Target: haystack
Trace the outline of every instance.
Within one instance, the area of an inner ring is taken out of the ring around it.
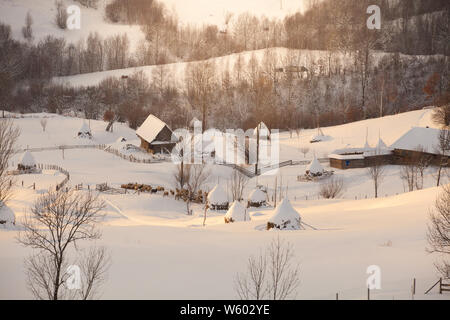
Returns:
[[[251,219],[246,209],[239,201],[234,201],[224,218],[225,222],[225,223],[229,223],[245,221],[250,221]]]
[[[248,207],[259,207],[267,205],[267,194],[260,189],[259,188],[255,188],[250,194],[248,198]]]
[[[281,203],[277,206],[275,212],[269,220],[267,224],[267,230],[274,228],[281,230],[299,230],[303,229],[301,222],[301,217],[299,213],[294,209],[288,199],[283,199]]]
[[[209,193],[207,198],[208,202],[209,205],[212,210],[228,210],[229,206],[228,198],[227,194],[224,190],[220,185],[216,185]]]

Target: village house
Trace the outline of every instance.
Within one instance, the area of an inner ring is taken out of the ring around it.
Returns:
[[[141,142],[140,146],[144,149],[151,153],[171,153],[173,149],[177,142],[172,138],[174,137],[172,131],[167,124],[162,121],[158,118],[151,114],[150,114],[140,127],[136,131],[137,136],[140,138]]]

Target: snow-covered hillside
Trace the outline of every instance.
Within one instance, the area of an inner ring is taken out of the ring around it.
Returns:
[[[104,18],[104,11],[105,1],[99,1],[99,5],[97,9],[87,8],[72,0],[65,0],[65,5],[78,5],[81,10],[81,28],[78,30],[63,30],[58,27],[55,22],[55,2],[52,0],[0,0],[0,21],[11,26],[14,38],[24,41],[22,33],[22,28],[25,24],[25,18],[28,12],[31,14],[34,22],[32,27],[35,43],[50,35],[57,37],[63,37],[66,42],[76,44],[79,40],[87,38],[90,33],[98,32],[103,38],[120,34],[128,34],[131,49],[134,50],[138,42],[142,40],[144,36],[139,26],[132,26],[108,23]]]

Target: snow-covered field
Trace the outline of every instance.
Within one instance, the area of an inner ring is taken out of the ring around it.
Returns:
[[[318,182],[297,182],[297,175],[303,174],[306,166],[283,167],[277,174],[278,184],[282,183],[294,208],[300,213],[304,222],[317,228],[298,231],[264,231],[264,227],[275,208],[270,207],[250,210],[251,222],[224,224],[224,212],[208,212],[206,227],[202,226],[204,209],[199,205],[193,205],[194,215],[187,216],[185,203],[161,195],[139,194],[101,195],[107,204],[101,244],[107,247],[112,257],[112,265],[103,298],[204,299],[237,298],[232,284],[236,273],[244,270],[248,256],[256,253],[278,235],[294,244],[296,258],[301,267],[301,284],[296,297],[302,299],[333,299],[338,291],[341,299],[364,299],[366,295],[366,268],[371,265],[379,265],[382,273],[382,289],[373,291],[373,299],[409,299],[412,279],[417,278],[417,298],[449,298],[433,294],[424,296],[423,292],[436,281],[437,275],[433,265],[437,258],[425,252],[428,214],[438,193],[432,168],[426,172],[424,190],[406,193],[399,175],[400,167],[390,166],[380,188],[381,198],[373,199],[372,185],[365,169],[336,170],[335,174],[344,178],[346,190],[342,198],[333,200],[318,199],[317,192],[319,186]],[[105,182],[116,187],[123,183],[138,182],[172,188],[174,165],[169,162],[146,164],[130,162],[98,149],[66,149],[63,158],[61,150],[33,152],[37,163],[60,165],[70,173],[70,185],[82,183],[86,187]],[[413,126],[432,126],[430,110],[421,110],[378,119],[374,119],[322,129],[332,139],[314,145],[307,142],[315,130],[302,131],[299,138],[286,132],[281,134],[281,160],[304,160],[298,147],[307,145],[312,149],[305,157],[310,160],[314,155],[321,157],[340,147],[364,145],[367,129],[369,133],[369,144],[374,145],[378,140],[379,131],[388,146]],[[35,114],[13,120],[21,129],[20,145],[24,148],[83,144],[75,137],[83,119],[42,114]],[[17,230],[2,228],[0,234],[0,299],[32,298],[25,284],[23,260],[29,251],[19,246],[15,240]],[[14,212],[18,222],[38,196],[64,179],[62,174],[45,169],[42,174],[16,176],[17,184],[15,196],[2,211]],[[88,143],[103,144],[113,143],[122,136],[128,139],[128,143],[138,143],[134,131],[121,124],[116,124],[114,133],[105,133],[106,124],[101,121],[90,121],[94,141]],[[210,190],[218,181],[226,189],[233,169],[215,164],[205,190]],[[258,183],[266,186],[272,196],[275,176],[261,176],[250,180],[244,193],[246,197]],[[47,129],[43,133],[40,123],[41,117],[48,117]],[[30,187],[36,182],[36,191]],[[12,160],[18,162],[18,155]]]

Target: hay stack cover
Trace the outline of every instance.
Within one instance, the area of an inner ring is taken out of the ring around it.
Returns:
[[[255,188],[250,194],[248,198],[248,201],[252,203],[265,203],[267,198],[266,195],[263,191],[258,188]]]
[[[242,204],[238,201],[234,201],[232,205],[227,212],[225,216],[225,220],[227,221],[233,222],[246,221],[250,221],[251,219],[248,213]]]
[[[220,185],[216,185],[209,193],[207,198],[210,205],[217,205],[219,206],[228,204],[228,198],[227,194]]]
[[[281,203],[277,206],[275,211],[271,218],[269,219],[268,224],[270,226],[282,230],[302,230],[301,221],[301,217],[299,213],[294,209],[288,199],[283,199]]]
[[[314,157],[310,164],[307,166],[306,170],[310,172],[312,174],[316,174],[325,172],[323,167],[317,159],[318,158]]]

